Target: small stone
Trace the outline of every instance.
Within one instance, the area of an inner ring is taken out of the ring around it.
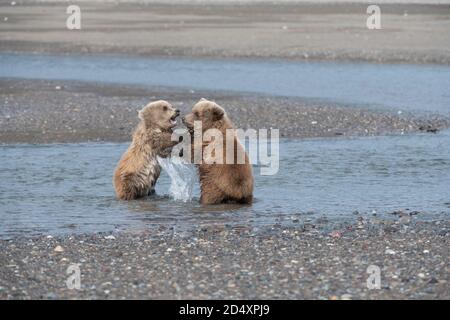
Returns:
[[[51,292],[50,292],[46,294],[45,297],[46,299],[53,300],[57,299],[57,295],[55,293]]]
[[[440,282],[436,279],[436,278],[432,277],[428,282],[430,284],[435,284]]]
[[[418,276],[420,278],[424,278],[425,276],[425,274],[423,273],[419,273]]]
[[[54,252],[60,253],[64,252],[64,250],[62,246],[59,245],[54,248]]]
[[[342,237],[342,233],[338,231],[333,231],[328,235],[333,238],[338,238]]]
[[[383,231],[387,233],[394,233],[398,231],[398,229],[392,226],[387,226],[383,228]]]
[[[341,295],[341,300],[352,300],[352,295],[348,294],[345,294]]]
[[[401,224],[409,224],[411,221],[411,219],[409,218],[410,217],[404,216],[400,218],[398,222]]]
[[[106,238],[104,239],[109,240],[115,240],[116,239],[113,235],[109,235],[104,237]]]
[[[397,253],[395,251],[390,249],[386,249],[385,252],[385,254],[394,255]]]
[[[447,230],[443,229],[439,231],[438,234],[440,236],[446,236],[448,232]]]

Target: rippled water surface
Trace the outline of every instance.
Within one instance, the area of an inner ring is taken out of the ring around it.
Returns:
[[[305,217],[325,215],[331,219],[348,216],[354,211],[382,214],[401,209],[425,211],[420,215],[450,215],[450,132],[443,132],[435,135],[427,135],[342,139],[281,140],[281,154],[279,173],[273,176],[261,176],[255,166],[256,192],[253,206],[223,205],[202,207],[198,203],[198,185],[195,189],[193,202],[186,203],[172,200],[168,194],[170,182],[166,173],[162,175],[157,186],[157,196],[138,201],[122,202],[115,199],[112,184],[112,172],[127,144],[73,144],[0,146],[0,238],[24,235],[141,229],[160,224],[181,228],[195,227],[202,224],[262,224],[271,223],[294,216]]]
[[[271,60],[176,59],[152,59],[103,56],[61,56],[18,54],[0,54],[0,77],[73,80],[147,85],[152,86],[165,86],[253,92],[272,95],[293,96],[326,100],[337,102],[390,108],[396,110],[422,111],[450,114],[450,66],[426,65],[313,62]]]

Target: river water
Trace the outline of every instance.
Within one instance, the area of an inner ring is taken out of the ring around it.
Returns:
[[[153,86],[161,86],[251,92],[271,95],[292,96],[351,104],[365,105],[404,111],[428,112],[450,114],[450,66],[426,65],[350,63],[322,62],[308,62],[273,60],[175,59],[152,59],[106,56],[64,56],[17,54],[0,54],[0,77],[72,80]]]
[[[32,145],[0,145],[0,239],[21,235],[77,233],[122,230],[136,230],[157,225],[171,226],[179,229],[197,227],[204,224],[257,225],[272,223],[282,220],[313,219],[325,216],[329,219],[340,219],[351,216],[356,209],[362,214],[383,216],[397,210],[420,211],[419,218],[431,218],[450,214],[450,132],[446,131],[433,135],[425,134],[405,136],[293,140],[280,140],[280,167],[278,173],[272,176],[261,176],[258,166],[253,167],[256,182],[255,203],[251,206],[225,205],[201,207],[198,202],[199,190],[197,179],[193,189],[193,199],[187,202],[174,200],[170,191],[170,179],[164,171],[157,185],[157,194],[144,200],[126,202],[115,200],[112,182],[113,168],[128,145],[111,143]]]
[[[257,225],[290,221],[303,221],[325,217],[329,219],[341,219],[351,216],[355,210],[368,215],[387,215],[395,210],[420,211],[419,218],[431,218],[450,214],[450,131],[435,134],[350,138],[292,140],[281,139],[279,172],[271,176],[261,176],[258,166],[254,166],[255,180],[255,203],[251,206],[223,205],[201,207],[198,202],[199,185],[180,184],[171,186],[167,172],[163,173],[157,185],[157,194],[144,200],[124,202],[115,199],[112,183],[113,168],[128,145],[110,143],[31,145],[0,145],[0,239],[24,235],[78,233],[123,230],[133,230],[162,225],[180,229],[196,227],[204,224]],[[283,61],[278,60],[164,59],[150,59],[104,56],[62,56],[19,54],[0,54],[0,77],[33,79],[72,80],[150,86],[164,86],[247,92],[325,100],[347,104],[426,113],[449,114],[450,102],[450,67],[446,66]],[[185,202],[176,199],[186,199],[186,194],[175,196],[176,190],[190,191],[191,186],[193,190],[191,201]],[[177,167],[166,166],[173,169],[172,176],[178,176]]]

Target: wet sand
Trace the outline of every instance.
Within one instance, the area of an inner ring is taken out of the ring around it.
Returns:
[[[272,57],[313,60],[341,60],[381,62],[433,63],[450,64],[450,4],[380,4],[382,30],[369,30],[366,26],[368,4],[360,3],[253,3],[230,4],[210,3],[158,4],[150,1],[146,4],[130,3],[115,4],[98,1],[93,3],[81,2],[82,21],[81,30],[68,30],[65,26],[67,2],[30,4],[19,2],[13,7],[9,1],[0,4],[0,52],[77,53],[119,54],[151,56],[226,57]]]
[[[434,132],[449,126],[450,121],[442,116],[416,116],[406,113],[399,114],[387,111],[379,111],[361,107],[344,106],[295,98],[286,98],[251,94],[209,91],[196,91],[165,88],[147,88],[136,86],[130,86],[59,81],[0,79],[0,143],[40,143],[102,141],[121,142],[130,140],[132,130],[138,122],[137,111],[152,100],[165,99],[171,102],[185,114],[192,108],[193,104],[203,97],[215,100],[226,109],[230,117],[238,128],[279,128],[281,137],[297,138],[401,134],[417,132]]]
[[[450,221],[420,222],[407,215],[390,220],[379,220],[374,217],[361,216],[351,223],[329,226],[321,221],[307,222],[302,216],[299,220],[285,221],[257,229],[249,226],[234,229],[227,226],[207,226],[182,234],[163,227],[137,234],[126,233],[85,235],[5,240],[0,241],[0,261],[4,261],[0,273],[0,299],[370,299],[450,299],[450,263],[448,254],[450,229]],[[67,289],[67,268],[72,264],[79,264],[81,275],[81,290]],[[379,267],[381,272],[381,289],[367,289],[367,268],[371,265]]]

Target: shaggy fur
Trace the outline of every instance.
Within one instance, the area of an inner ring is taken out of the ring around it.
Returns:
[[[175,109],[166,101],[157,101],[147,105],[139,113],[140,122],[134,132],[132,143],[120,160],[114,174],[114,186],[118,198],[124,200],[130,200],[146,196],[154,192],[154,186],[160,174],[161,170],[156,158],[157,155],[164,156],[170,154],[170,148],[179,142],[171,142],[172,129],[176,124],[175,118],[179,115],[179,111]]]
[[[194,121],[202,121],[202,129],[203,133],[209,129],[214,128],[222,132],[223,138],[223,148],[224,152],[223,156],[224,164],[206,164],[203,149],[215,141],[203,142],[200,147],[202,151],[202,162],[199,166],[199,174],[201,189],[201,198],[200,200],[202,204],[215,204],[227,202],[234,202],[248,204],[252,202],[253,198],[253,181],[252,168],[247,154],[234,133],[233,146],[227,146],[226,141],[226,129],[234,129],[233,125],[223,109],[214,102],[202,99],[193,107],[192,112],[182,119],[185,124],[192,132],[194,125]],[[233,164],[229,164],[225,163],[227,148],[234,148],[234,160]],[[237,155],[238,149],[245,154],[245,164],[237,164]],[[193,153],[196,146],[193,138],[192,148]]]

